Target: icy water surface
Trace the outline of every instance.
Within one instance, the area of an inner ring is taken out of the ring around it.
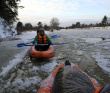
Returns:
[[[67,42],[69,44],[58,45],[54,45],[55,50],[55,54],[54,57],[50,58],[44,58],[36,59],[32,59],[32,61],[30,61],[29,55],[29,51],[27,54],[24,58],[22,62],[16,66],[5,76],[1,76],[0,79],[0,92],[3,93],[36,93],[42,83],[44,79],[46,79],[51,72],[60,64],[64,62],[66,61],[64,60],[68,60],[71,62],[75,64],[83,70],[92,78],[101,86],[105,86],[105,85],[110,83],[110,72],[109,74],[110,68],[110,64],[106,62],[110,62],[110,45],[109,34],[105,32],[105,36],[102,32],[97,31],[99,30],[94,31],[94,33],[98,33],[94,35],[92,31],[89,32],[85,30],[69,31],[70,30],[66,31],[67,30],[64,31],[59,31],[53,32],[49,34],[50,38],[52,35],[59,35],[62,37],[58,38],[51,38],[51,40],[55,43],[63,43]],[[104,64],[102,65],[103,61],[106,63],[106,65]],[[102,66],[106,66],[103,69]],[[105,39],[102,38],[104,37]]]

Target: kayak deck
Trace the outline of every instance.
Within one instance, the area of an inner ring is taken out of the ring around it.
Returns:
[[[59,69],[60,68],[65,66],[64,62],[63,64],[59,65],[47,78],[48,79],[45,79],[38,92],[39,93],[52,93],[52,89],[54,85],[55,79],[56,76]],[[85,72],[75,65],[76,64],[71,63],[71,66],[70,67],[78,70],[83,74],[88,77],[92,84],[94,88],[94,93],[98,93],[97,90],[98,92],[101,88],[92,78],[88,76]]]

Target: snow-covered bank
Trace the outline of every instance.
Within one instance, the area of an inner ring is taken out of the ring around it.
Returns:
[[[26,46],[22,47],[19,48],[18,46],[19,50],[20,48],[20,52],[17,52],[15,56],[14,54],[14,59],[10,60],[9,59],[9,64],[8,64],[4,67],[2,67],[2,72],[0,72],[0,75],[5,75],[15,66],[19,63],[23,61],[22,60],[28,51],[29,51],[30,47],[31,46]],[[8,46],[12,46],[12,48],[16,47],[16,43],[14,43],[19,41],[18,45],[20,43],[29,43],[34,40],[34,38],[36,35],[37,34],[36,31],[32,31],[30,32],[24,32],[20,35],[19,36],[20,40],[14,40],[13,42],[13,46],[8,44]],[[49,31],[46,31],[46,34],[49,34]]]
[[[16,32],[15,28],[12,27],[8,25],[8,24],[5,20],[0,17],[0,38],[5,38],[9,36],[15,36],[17,34],[17,30]]]

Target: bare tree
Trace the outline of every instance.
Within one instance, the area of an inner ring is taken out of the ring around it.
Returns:
[[[38,29],[42,28],[43,26],[42,22],[38,22],[37,26],[38,24]]]
[[[50,25],[52,29],[59,29],[59,19],[55,18],[52,18],[50,22]]]
[[[80,28],[80,22],[77,22],[76,24],[76,28]]]

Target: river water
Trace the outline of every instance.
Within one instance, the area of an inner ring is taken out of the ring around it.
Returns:
[[[109,58],[110,52],[110,43],[109,36],[110,31],[108,29],[104,30],[98,30],[100,29],[92,30],[88,30],[85,29],[81,30],[66,30],[50,32],[49,35],[51,39],[54,43],[67,43],[69,44],[55,45],[54,46],[55,50],[55,54],[54,57],[50,58],[46,58],[34,59],[30,60],[29,56],[29,52],[27,52],[27,53],[21,62],[12,68],[7,75],[3,76],[0,76],[0,93],[36,93],[42,83],[55,68],[56,67],[67,60],[75,64],[83,70],[92,78],[101,86],[105,86],[105,85],[110,83],[110,72],[109,74],[110,68],[110,56]],[[102,67],[101,62],[101,61],[105,61],[107,60],[109,61],[104,68]],[[55,35],[62,36],[59,38],[53,38],[50,36]],[[103,55],[103,60],[101,60],[101,58]],[[103,33],[104,31],[104,35]]]

